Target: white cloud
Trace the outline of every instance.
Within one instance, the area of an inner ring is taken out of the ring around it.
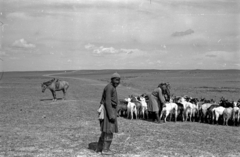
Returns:
[[[97,48],[95,46],[91,44],[87,44],[86,46],[85,44],[85,48],[89,50]]]
[[[14,13],[9,13],[7,16],[7,18],[13,18],[26,19],[32,19],[30,18],[32,17],[27,14],[23,12],[12,12]]]
[[[228,61],[234,61],[234,53],[222,51],[210,51],[212,52],[207,52],[205,55],[206,58],[211,58],[223,60]]]
[[[100,54],[115,54],[119,53],[119,50],[116,50],[116,49],[112,47],[108,48],[106,48],[102,46],[93,50],[93,53]]]
[[[99,55],[110,54],[131,54],[135,52],[139,52],[141,50],[135,49],[117,49],[112,47],[106,48],[108,47],[104,47],[102,46],[98,47],[92,44],[87,44],[86,46],[85,44],[85,49],[90,50],[92,50],[92,53],[95,54]]]
[[[23,38],[18,40],[17,40],[11,45],[15,47],[28,48],[33,48],[37,47],[33,44],[29,43],[24,39]]]

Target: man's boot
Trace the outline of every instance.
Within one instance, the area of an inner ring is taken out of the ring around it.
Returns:
[[[112,143],[108,141],[104,141],[103,150],[102,151],[102,155],[113,155],[113,152],[109,149],[111,144]]]
[[[160,123],[161,122],[160,119],[158,112],[155,112],[155,116],[157,120],[157,123]]]
[[[111,133],[106,133],[105,135],[104,142],[103,146],[102,155],[113,155],[113,153],[110,149],[110,146],[112,142],[113,136],[113,134]]]
[[[96,153],[98,153],[102,152],[103,148],[104,140],[104,134],[102,131],[101,137],[100,135],[99,139],[96,150],[95,149]]]

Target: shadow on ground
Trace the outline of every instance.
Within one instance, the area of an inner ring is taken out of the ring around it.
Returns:
[[[40,99],[40,101],[50,101],[54,100],[49,98],[47,99]],[[62,98],[57,98],[57,100],[65,100]]]
[[[95,151],[97,147],[98,142],[92,142],[88,144],[88,149]]]

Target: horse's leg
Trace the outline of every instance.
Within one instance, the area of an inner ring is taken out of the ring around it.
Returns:
[[[62,90],[63,94],[63,100],[67,99],[65,98],[66,96],[66,89],[65,88]]]
[[[53,101],[56,101],[56,92],[55,91],[51,91],[53,96]]]

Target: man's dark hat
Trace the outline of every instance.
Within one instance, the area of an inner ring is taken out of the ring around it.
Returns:
[[[120,78],[120,76],[116,71],[113,75],[112,73],[111,79],[114,78]]]

